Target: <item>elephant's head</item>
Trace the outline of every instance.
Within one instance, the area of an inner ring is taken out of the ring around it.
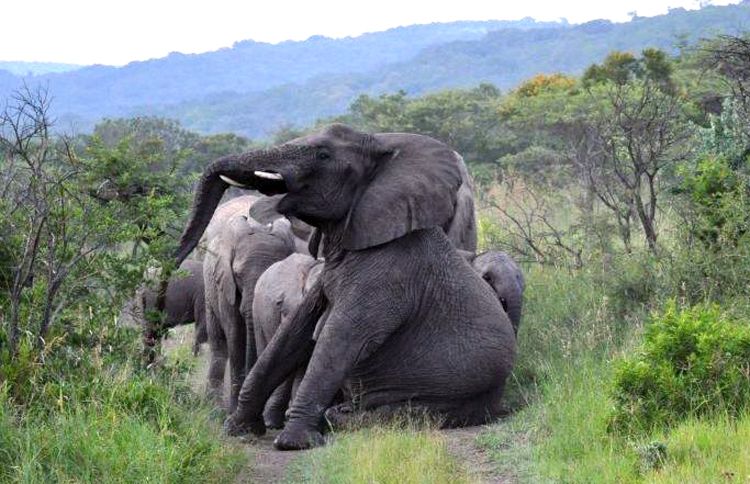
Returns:
[[[520,324],[523,301],[523,294],[525,287],[524,277],[519,267],[508,254],[500,251],[488,251],[473,257],[469,258],[475,271],[489,284],[497,296],[512,323],[515,332],[517,333]]]
[[[297,218],[324,231],[335,226],[341,235],[341,247],[346,250],[360,250],[388,242],[415,230],[438,226],[447,231],[456,210],[457,192],[462,182],[458,155],[447,146],[429,137],[409,134],[366,134],[336,123],[317,134],[293,140],[277,147],[218,159],[205,169],[196,192],[192,214],[181,240],[177,256],[179,261],[183,260],[198,242],[225,190],[231,185],[253,188],[267,195],[284,194],[276,207],[280,213]]]

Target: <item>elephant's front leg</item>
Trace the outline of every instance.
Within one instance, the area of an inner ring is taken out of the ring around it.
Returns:
[[[294,380],[291,376],[279,386],[273,393],[267,402],[264,412],[264,421],[266,426],[270,428],[283,428],[285,413],[291,398]]]
[[[226,419],[224,426],[225,430],[229,435],[240,435],[248,431],[261,435],[266,431],[262,415],[266,402],[276,388],[307,362],[312,352],[313,343],[312,336],[317,321],[324,311],[327,303],[320,284],[317,284],[306,296],[293,317],[282,323],[247,375],[240,392],[236,411]]]
[[[303,449],[322,444],[323,440],[320,428],[324,412],[330,405],[357,363],[365,359],[376,350],[400,324],[400,319],[393,314],[383,310],[379,304],[363,304],[355,298],[351,304],[339,304],[335,305],[320,334],[307,370],[288,413],[289,419],[283,431],[274,442],[275,446],[281,450],[292,450]]]

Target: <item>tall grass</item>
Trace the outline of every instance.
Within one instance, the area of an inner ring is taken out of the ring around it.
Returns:
[[[684,286],[676,276],[674,260],[661,261],[635,254],[610,259],[606,265],[588,266],[581,270],[537,265],[526,268],[527,284],[524,318],[519,335],[519,357],[508,395],[523,404],[509,422],[501,422],[483,435],[478,441],[491,451],[500,468],[507,465],[508,452],[492,450],[499,444],[520,448],[513,452],[511,462],[529,482],[614,483],[643,482],[745,482],[750,474],[747,470],[750,461],[747,435],[750,419],[746,414],[734,419],[727,415],[682,422],[670,429],[664,426],[642,435],[621,434],[609,427],[613,410],[612,389],[614,377],[613,361],[635,350],[651,313],[662,309],[668,297],[681,297]],[[747,315],[747,303],[721,307],[726,313]]]
[[[68,344],[51,347],[41,362],[33,353],[0,364],[0,482],[46,483],[51,482],[225,482],[234,479],[243,464],[244,456],[239,447],[221,438],[218,422],[212,419],[208,405],[192,393],[187,382],[188,364],[181,358],[168,360],[158,369],[137,368],[128,356],[137,345],[136,334],[118,329],[106,345],[97,344],[80,346]],[[101,333],[92,337],[102,344]]]
[[[405,427],[391,424],[372,427],[345,434],[337,435],[333,442],[324,448],[311,452],[301,464],[300,474],[296,478],[304,482],[321,483],[364,484],[375,483],[387,484],[470,483],[472,479],[448,451],[445,437],[437,431],[429,429],[418,429],[411,426]]]

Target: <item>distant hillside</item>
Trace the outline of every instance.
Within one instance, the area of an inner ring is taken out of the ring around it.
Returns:
[[[289,83],[302,83],[317,76],[365,72],[396,62],[408,60],[426,47],[450,41],[478,39],[490,31],[505,27],[525,29],[548,27],[559,23],[538,23],[530,19],[518,21],[461,22],[403,27],[351,38],[333,39],[317,36],[301,42],[283,42],[275,45],[250,41],[237,42],[233,47],[202,54],[185,54],[173,53],[164,58],[132,63],[120,68],[100,65],[86,67],[74,72],[33,77],[28,81],[48,85],[55,98],[58,113],[75,116],[83,121],[108,116],[129,114],[136,106],[174,103],[201,99],[217,93],[236,92],[241,93],[258,92]],[[0,77],[0,95],[21,84],[21,78],[9,81]]]
[[[302,42],[285,42],[274,45],[249,41],[237,42],[234,47],[197,55],[172,54],[164,58],[130,64],[123,67],[90,66],[71,72],[28,77],[27,82],[47,85],[55,99],[55,113],[63,126],[72,123],[79,129],[89,129],[99,118],[151,114],[178,118],[186,127],[203,132],[236,132],[256,138],[267,136],[282,125],[304,125],[319,117],[341,113],[361,93],[377,94],[402,89],[412,94],[489,82],[506,89],[539,72],[580,73],[586,66],[603,58],[611,49],[637,51],[651,46],[674,50],[679,43],[686,44],[720,33],[735,33],[750,28],[750,3],[689,11],[674,8],[669,14],[616,24],[604,20],[573,26],[564,22],[540,23],[528,18],[520,21],[464,22],[411,26],[344,39],[314,37]],[[22,79],[0,70],[0,96],[21,85]]]
[[[750,1],[739,5],[720,7],[709,7],[693,11],[673,9],[669,14],[617,24],[601,20],[575,26],[565,26],[531,30],[503,29],[489,33],[480,39],[456,41],[425,48],[412,59],[365,73],[319,77],[300,85],[288,85],[260,93],[245,95],[226,93],[209,97],[202,101],[143,109],[151,113],[180,119],[187,127],[206,132],[236,131],[251,136],[264,136],[283,125],[303,125],[321,117],[342,113],[351,101],[361,93],[376,94],[402,89],[411,94],[419,94],[440,89],[475,85],[481,82],[489,82],[506,89],[535,74],[542,72],[581,73],[589,64],[602,60],[611,50],[639,51],[647,47],[659,47],[675,53],[679,44],[687,45],[719,33],[737,33],[750,29]]]
[[[72,71],[80,68],[83,66],[72,64],[37,62],[26,62],[4,61],[0,61],[0,69],[8,72],[16,76],[40,75],[52,73],[59,73]]]

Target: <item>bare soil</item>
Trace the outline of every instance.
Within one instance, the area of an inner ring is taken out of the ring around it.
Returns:
[[[441,430],[446,439],[448,450],[464,468],[477,482],[491,484],[514,484],[518,482],[517,476],[498,472],[488,452],[477,444],[476,438],[487,427],[481,426]]]

